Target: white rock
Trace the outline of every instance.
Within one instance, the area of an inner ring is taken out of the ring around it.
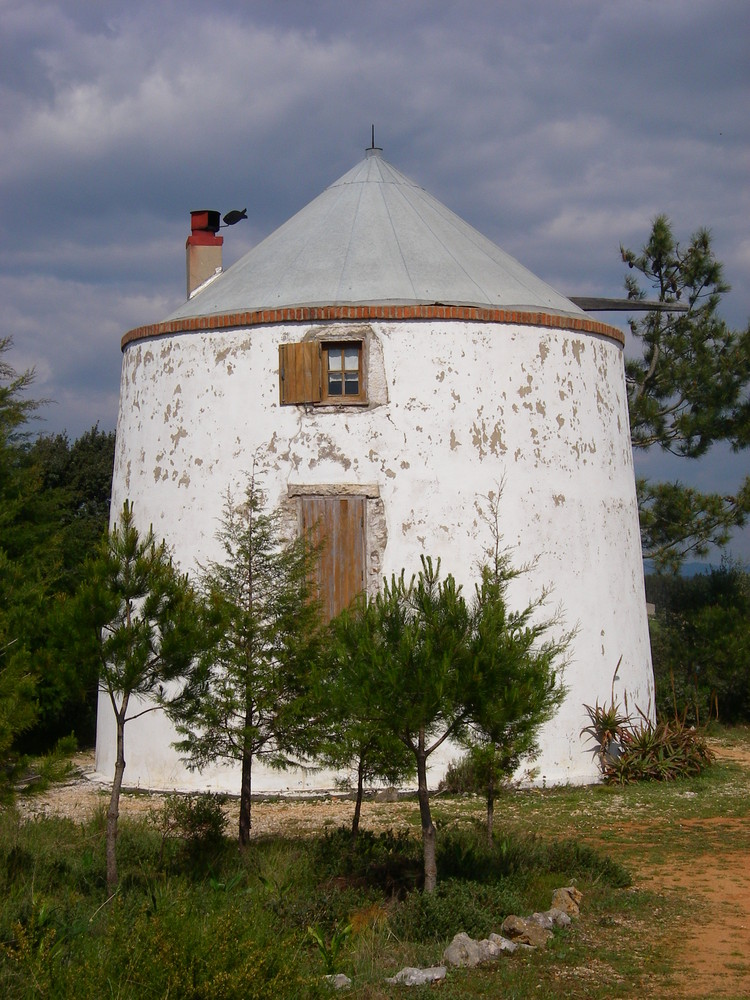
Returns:
[[[495,961],[501,957],[504,952],[516,949],[505,949],[502,945],[491,939],[484,939],[477,942],[480,953],[480,962],[486,962]]]
[[[458,932],[443,954],[443,961],[448,965],[464,967],[475,967],[482,960],[479,945],[464,932]]]
[[[553,920],[549,913],[550,912],[536,912],[527,918],[527,922],[531,922],[547,930],[551,930],[555,925]]]
[[[569,926],[572,922],[571,917],[566,913],[557,907],[553,907],[547,912],[555,926],[562,927]]]
[[[406,967],[394,976],[385,980],[388,984],[398,984],[411,986],[416,985],[423,985],[442,980],[446,977],[447,970],[445,966],[440,966],[423,969],[412,967]]]
[[[513,953],[518,949],[519,945],[515,942],[501,935],[500,935],[494,933],[490,934],[489,940],[500,952]]]
[[[347,975],[340,973],[333,975],[326,975],[324,978],[334,989],[341,990],[351,989],[352,981]]]

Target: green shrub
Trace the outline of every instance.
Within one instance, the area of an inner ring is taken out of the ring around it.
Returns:
[[[329,995],[321,980],[321,957],[361,975],[381,977],[397,952],[405,965],[431,961],[434,942],[447,940],[460,930],[483,938],[511,912],[523,914],[548,904],[551,885],[567,884],[575,876],[617,885],[618,868],[595,851],[570,841],[549,845],[536,836],[499,835],[490,850],[482,828],[446,832],[441,839],[439,862],[442,880],[432,896],[414,889],[420,858],[420,842],[406,833],[364,831],[358,849],[352,850],[348,829],[311,839],[258,838],[242,853],[226,842],[215,855],[208,878],[160,861],[162,834],[143,821],[125,820],[121,827],[121,883],[114,897],[105,892],[103,841],[98,817],[84,824],[49,818],[21,821],[10,812],[0,814],[0,996],[15,1000],[43,996],[85,999],[116,995],[124,999],[181,995],[189,1000],[284,1000]],[[308,926],[320,937],[317,951]],[[182,841],[175,835],[169,842],[181,849]]]
[[[581,731],[588,734],[595,743],[594,748],[605,782],[622,785],[643,780],[670,780],[698,775],[712,762],[713,756],[706,741],[704,730],[687,724],[684,718],[673,722],[661,721],[654,724],[641,713],[638,720],[620,714],[618,706],[613,702],[608,708],[598,705],[585,707],[592,723]]]
[[[727,562],[720,567],[691,577],[652,575],[646,577],[647,599],[655,604],[656,614],[649,622],[656,691],[657,716],[661,719],[683,718],[698,726],[707,721],[712,714],[731,724],[750,720],[750,572],[738,565]]]
[[[546,845],[546,868],[549,872],[559,874],[564,877],[565,882],[581,878],[587,878],[614,888],[626,888],[632,885],[632,879],[629,872],[624,866],[590,846],[571,839],[551,842]]]
[[[163,860],[167,842],[171,839],[180,841],[182,846],[181,859],[186,864],[203,870],[223,847],[228,821],[223,809],[228,796],[214,793],[187,794],[172,794],[165,798],[158,820],[162,833],[162,842],[160,856]]]
[[[376,834],[368,830],[360,830],[356,843],[352,846],[350,829],[339,828],[326,834],[317,841],[315,862],[317,871],[330,877],[358,879],[363,886],[377,886],[389,896],[401,897],[420,883],[422,876],[422,864],[421,845],[408,831],[395,832],[391,830]]]
[[[438,790],[452,794],[471,794],[484,791],[476,772],[476,763],[470,754],[466,754],[460,758],[450,762],[443,778],[439,783]]]
[[[496,832],[491,849],[487,843],[485,830],[478,826],[472,829],[450,831],[441,838],[437,854],[438,870],[441,877],[481,882],[496,881],[516,874],[534,864],[534,837],[507,836]]]
[[[546,841],[536,835],[496,834],[491,848],[487,845],[485,830],[480,824],[474,829],[451,831],[442,837],[438,853],[438,869],[441,877],[484,883],[514,879],[520,884],[527,879],[545,873],[553,873],[568,881],[577,877],[591,878],[614,887],[631,885],[630,876],[626,869],[595,849],[572,840]]]
[[[323,966],[323,970],[326,975],[335,975],[339,970],[339,956],[346,941],[352,933],[353,928],[351,923],[335,926],[329,940],[319,927],[308,926],[308,937],[316,944]]]
[[[412,892],[389,916],[389,928],[398,939],[419,942],[448,940],[461,930],[476,938],[483,938],[499,928],[506,915],[523,910],[523,897],[509,880],[492,884],[472,882],[455,879],[441,879],[433,893]]]
[[[501,789],[510,787],[517,782],[516,774],[521,763],[525,762],[527,766],[525,774],[533,773],[534,769],[529,767],[537,755],[533,744],[524,738],[514,739],[509,735],[502,743],[476,745],[461,757],[450,762],[446,772],[438,787],[439,791],[457,795],[480,795],[485,798],[491,785],[495,796]]]
[[[201,914],[196,897],[177,886],[160,910],[144,906],[134,908],[122,900],[114,900],[96,932],[89,931],[76,945],[74,955],[65,955],[53,927],[48,929],[31,925],[20,933],[11,947],[5,947],[6,997],[35,997],[41,994],[85,1000],[115,995],[125,998],[180,996],[189,1000],[292,1000],[298,997],[318,997],[322,993],[317,984],[318,975],[288,959],[292,943],[277,935],[257,940],[255,926],[243,915],[229,913]]]

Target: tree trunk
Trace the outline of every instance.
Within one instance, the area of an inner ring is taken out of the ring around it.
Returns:
[[[436,851],[436,829],[432,820],[430,806],[426,772],[427,756],[424,751],[424,731],[420,729],[419,740],[419,747],[417,755],[418,795],[422,830],[424,868],[424,892],[429,893],[434,892],[437,882]]]
[[[488,781],[487,792],[487,812],[486,816],[487,824],[487,836],[488,846],[492,848],[493,840],[494,810],[495,793],[494,788],[494,775],[490,774]]]
[[[116,726],[116,762],[110,801],[107,814],[106,835],[106,875],[107,889],[111,894],[115,891],[118,881],[116,850],[116,842],[118,830],[119,802],[125,767],[124,742],[125,715],[129,698],[125,695],[120,710],[115,712]]]
[[[244,848],[249,841],[251,826],[251,782],[252,752],[245,749],[243,753],[239,822],[239,845]]]
[[[364,759],[360,757],[358,768],[358,774],[357,793],[351,833],[351,840],[352,850],[356,845],[360,821],[362,800],[363,796],[364,770]]]
[[[250,670],[246,667],[245,684],[245,706],[244,729],[242,737],[242,766],[239,819],[239,844],[242,849],[248,844],[252,825],[251,808],[251,793],[252,785],[251,776],[253,752],[254,747],[252,741],[252,727],[254,719],[254,704],[250,680]],[[252,582],[250,591],[252,595]]]

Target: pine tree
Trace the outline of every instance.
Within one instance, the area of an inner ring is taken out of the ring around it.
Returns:
[[[365,784],[377,781],[399,786],[415,774],[415,765],[412,753],[392,731],[384,728],[369,702],[369,673],[371,666],[369,647],[376,626],[375,607],[363,596],[352,606],[331,621],[331,641],[321,674],[314,688],[315,720],[317,745],[315,751],[316,760],[333,769],[354,771],[356,775],[356,796],[351,832],[352,845],[357,842]]]
[[[194,673],[183,697],[172,709],[181,741],[175,746],[198,769],[218,759],[241,763],[239,842],[247,845],[252,823],[252,763],[259,757],[280,768],[289,765],[296,754],[304,755],[310,744],[310,729],[303,702],[311,684],[322,635],[321,617],[312,593],[312,573],[316,553],[305,538],[283,539],[279,512],[266,510],[266,498],[254,472],[239,503],[227,492],[221,525],[217,535],[224,553],[224,561],[208,563],[202,574],[202,590],[218,624],[216,645]]]
[[[645,313],[641,319],[630,321],[631,332],[642,350],[642,356],[625,361],[632,443],[636,451],[656,448],[687,459],[700,459],[716,442],[728,442],[735,452],[750,445],[750,327],[740,332],[731,331],[717,313],[722,295],[729,290],[720,264],[715,257],[708,230],[696,231],[685,248],[675,240],[669,220],[662,214],[655,219],[649,239],[639,254],[621,247],[622,259],[634,273],[626,277],[627,296],[636,302],[646,297],[637,276],[645,277],[667,309]],[[676,570],[687,555],[705,556],[712,545],[725,546],[733,528],[744,526],[750,509],[750,476],[731,495],[704,493],[679,483],[654,483],[640,478],[637,484],[644,558],[653,559],[657,567]],[[687,312],[669,311],[669,304],[688,305]]]
[[[17,741],[35,722],[38,712],[36,697],[36,653],[43,633],[44,609],[54,592],[59,549],[54,526],[55,497],[44,496],[37,470],[29,463],[26,451],[27,423],[42,402],[26,395],[34,380],[33,369],[18,373],[4,357],[12,346],[12,339],[0,337],[0,769],[3,782],[13,775],[13,765],[17,758]]]
[[[87,563],[85,578],[72,604],[82,655],[90,655],[93,646],[100,663],[100,689],[107,694],[115,717],[116,739],[116,761],[106,827],[107,888],[113,890],[118,881],[116,851],[120,796],[125,768],[125,727],[129,721],[167,706],[170,698],[178,696],[175,687],[184,681],[207,640],[201,605],[186,576],[176,571],[163,541],[157,544],[151,527],[143,537],[135,525],[132,505],[126,501],[118,522],[102,541],[98,554]]]
[[[568,635],[556,640],[543,638],[551,622],[531,623],[540,603],[536,602],[518,614],[507,611],[505,582],[495,579],[495,568],[485,567],[473,601],[469,603],[451,575],[440,579],[440,563],[423,556],[421,571],[407,582],[404,573],[385,582],[383,589],[373,600],[363,602],[349,614],[346,628],[339,632],[338,657],[360,659],[357,697],[368,706],[371,720],[390,736],[399,740],[413,757],[417,778],[423,847],[425,892],[432,892],[437,884],[436,829],[432,819],[427,772],[431,756],[448,740],[471,744],[480,739],[498,742],[509,728],[538,725],[551,715],[563,695],[556,666],[568,641]]]
[[[24,448],[24,460],[33,471],[39,492],[34,513],[36,530],[45,532],[44,550],[33,557],[35,567],[54,556],[54,573],[48,577],[49,584],[42,600],[37,602],[30,617],[33,627],[27,630],[32,649],[39,712],[36,724],[20,739],[19,746],[27,752],[41,753],[72,732],[85,745],[93,744],[96,722],[96,697],[98,685],[98,657],[85,658],[69,644],[70,616],[67,602],[82,581],[86,561],[93,556],[108,528],[114,449],[114,433],[104,433],[94,427],[71,443],[65,433],[39,437]]]

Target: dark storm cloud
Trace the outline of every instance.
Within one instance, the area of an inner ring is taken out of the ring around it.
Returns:
[[[47,414],[47,428],[78,434],[97,420],[108,430],[116,420],[120,337],[128,328],[164,318],[184,297],[184,246],[190,208],[248,208],[249,222],[225,234],[225,264],[229,264],[362,158],[373,121],[386,158],[546,280],[566,293],[622,294],[623,272],[618,245],[640,246],[656,213],[669,214],[681,239],[708,224],[734,290],[725,300],[724,315],[733,326],[745,325],[750,314],[750,238],[748,234],[748,8],[744,0],[512,2],[374,2],[366,4],[301,0],[257,2],[141,2],[5,0],[0,6],[0,287],[5,333],[15,336],[15,365],[36,365],[38,394],[58,400]],[[737,459],[723,455],[700,466],[728,485],[739,478]]]

